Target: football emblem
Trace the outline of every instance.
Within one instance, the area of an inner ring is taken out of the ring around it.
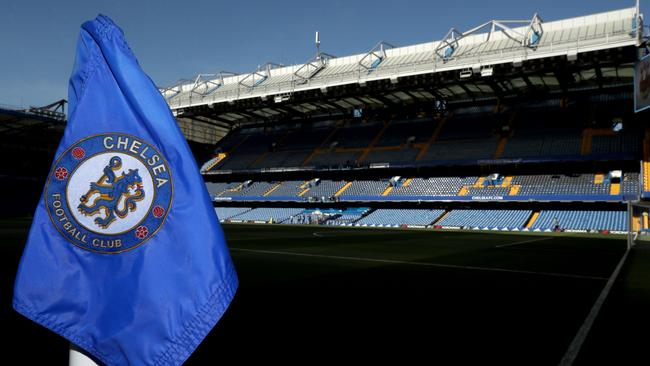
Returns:
[[[45,201],[52,222],[61,235],[78,247],[100,253],[119,253],[138,247],[155,235],[163,225],[172,201],[173,188],[171,172],[165,158],[154,146],[136,136],[114,133],[93,136],[79,141],[67,149],[55,162],[46,186]]]

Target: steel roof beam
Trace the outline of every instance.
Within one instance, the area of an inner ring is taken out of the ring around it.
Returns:
[[[479,33],[487,29],[487,36],[485,42],[489,41],[493,33],[500,32],[510,39],[518,43],[523,47],[535,48],[541,39],[544,31],[542,25],[543,21],[536,12],[530,20],[492,20],[482,24],[464,32],[460,32],[455,28],[451,28],[437,47],[436,46],[435,52],[442,61],[446,62],[453,58],[453,54],[460,46],[460,41],[467,36]],[[510,25],[527,26],[526,31],[523,33],[515,29]]]

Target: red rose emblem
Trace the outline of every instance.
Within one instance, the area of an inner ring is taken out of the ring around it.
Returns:
[[[137,238],[142,239],[143,239],[148,236],[149,232],[148,233],[148,228],[145,226],[139,226],[136,230],[135,234]]]
[[[82,159],[85,155],[86,154],[84,149],[80,147],[74,147],[72,151],[72,155],[74,159],[78,160]]]
[[[57,167],[54,174],[57,179],[60,180],[64,180],[67,178],[68,174],[68,172],[66,168],[64,167]]]
[[[153,213],[154,217],[159,218],[160,218],[164,215],[165,211],[161,206],[155,206],[153,210]]]

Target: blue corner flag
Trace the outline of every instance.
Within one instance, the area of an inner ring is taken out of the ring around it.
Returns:
[[[69,86],[69,120],[36,211],[16,278],[13,305],[18,312],[59,334],[107,365],[179,365],[185,361],[225,312],[235,293],[238,281],[224,238],[205,186],[188,145],[161,94],[141,68],[124,39],[122,31],[107,16],[101,16],[83,24],[77,46],[76,59]]]

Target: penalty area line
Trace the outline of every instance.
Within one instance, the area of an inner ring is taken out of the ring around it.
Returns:
[[[577,279],[600,280],[607,280],[607,278],[595,276],[569,274],[550,272],[544,272],[508,269],[489,267],[470,266],[446,264],[437,263],[419,262],[396,260],[341,256],[314,254],[308,253],[262,250],[239,248],[230,248],[231,251],[247,252],[252,253],[304,257],[330,259],[340,260],[370,262],[389,264],[411,265],[418,266],[444,268],[496,272],[534,275]]]
[[[513,246],[527,243],[543,241],[548,240],[554,239],[551,237],[545,237],[543,238],[539,238],[521,241],[516,242],[512,243],[503,244],[495,246],[496,248],[500,248]]]

